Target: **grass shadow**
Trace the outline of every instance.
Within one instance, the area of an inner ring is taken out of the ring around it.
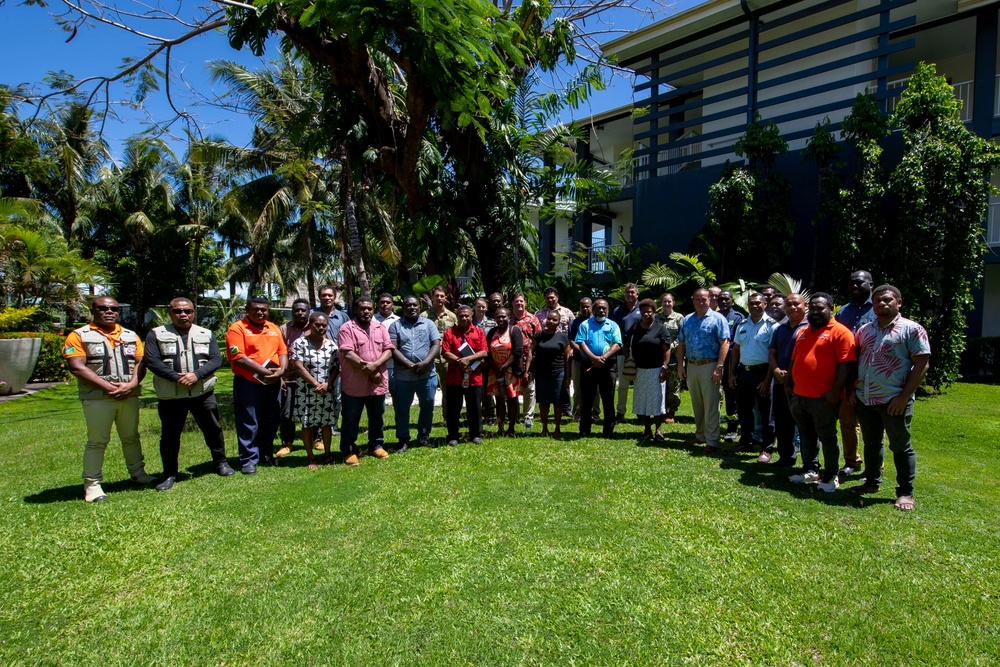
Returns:
[[[44,490],[24,497],[25,502],[31,504],[46,504],[62,502],[83,502],[83,486],[82,481],[78,484],[68,485]],[[134,491],[153,490],[153,485],[138,485],[127,479],[113,482],[102,482],[101,487],[106,494],[132,490]]]

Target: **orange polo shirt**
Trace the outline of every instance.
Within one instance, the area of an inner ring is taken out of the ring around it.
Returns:
[[[246,357],[263,366],[269,360],[274,368],[279,365],[279,355],[287,355],[287,348],[279,327],[270,321],[265,321],[264,325],[258,326],[245,318],[229,326],[226,336],[227,356],[230,362]],[[234,373],[246,379],[256,381],[253,373],[233,363],[232,368]]]
[[[63,355],[65,358],[80,357],[87,357],[86,351],[81,338],[77,331],[73,331],[68,335],[64,344]],[[102,335],[110,342],[112,349],[121,344],[119,339],[123,330],[122,326],[116,323],[111,332],[107,332],[91,322],[91,328]],[[143,356],[144,350],[142,340],[137,335],[135,357],[137,360]]]
[[[792,356],[793,366],[794,394],[809,398],[818,398],[833,389],[839,364],[856,361],[855,339],[850,329],[832,319],[828,324],[814,331],[810,325],[802,327],[797,334]]]

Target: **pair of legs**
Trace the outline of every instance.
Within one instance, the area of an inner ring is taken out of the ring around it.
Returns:
[[[256,466],[260,461],[269,462],[273,461],[273,442],[279,426],[280,414],[279,396],[280,390],[280,383],[265,385],[236,375],[233,384],[233,399],[240,459],[241,466]]]
[[[823,398],[811,398],[794,395],[789,398],[789,405],[800,434],[803,472],[819,472],[819,447],[822,446],[824,461],[824,469],[821,476],[823,482],[829,482],[837,478],[840,453],[837,435],[837,423],[839,412],[839,405],[829,406]]]
[[[302,432],[302,439],[307,457],[309,470],[314,470],[318,469],[313,453],[316,433],[318,430],[321,434],[323,447],[325,454],[325,462],[328,464],[332,463],[331,453],[332,431],[332,425],[310,426],[303,425]]]
[[[626,414],[629,385],[634,386],[634,381],[625,377],[624,370],[625,361],[626,361],[624,354],[620,354],[616,356],[617,388],[617,393],[616,416],[617,420],[623,420]]]
[[[839,416],[840,423],[841,439],[843,446],[844,467],[859,471],[863,465],[859,455],[858,419],[855,406],[845,401],[841,405]]]
[[[674,419],[681,402],[681,383],[676,363],[672,363],[668,368],[667,379],[662,385],[663,395],[664,395],[663,408],[666,424],[674,423]]]
[[[571,370],[573,390],[573,402],[572,413],[575,420],[579,421],[581,414],[581,405],[583,404],[582,383],[582,379],[583,367],[581,362],[574,358],[571,364]],[[587,407],[592,413],[592,421],[596,421],[600,415],[600,405],[597,399],[597,394],[595,393],[593,404]]]
[[[427,443],[433,422],[434,399],[437,387],[437,377],[435,373],[427,373],[412,380],[396,378],[396,395],[394,399],[395,429],[397,440],[401,445],[407,445],[410,440],[410,412],[414,397],[417,398],[419,409],[417,424],[417,440],[421,443]]]
[[[160,452],[164,477],[176,477],[178,473],[178,460],[181,433],[190,412],[204,437],[205,443],[211,454],[213,463],[218,470],[223,464],[227,464],[223,431],[220,423],[216,398],[213,391],[200,396],[163,400],[159,400],[157,407],[161,425]]]
[[[530,429],[533,423],[533,418],[536,405],[535,379],[534,374],[526,371],[521,380],[521,390],[523,399],[523,412],[526,428]]]
[[[299,385],[297,381],[283,383],[281,401],[281,415],[279,427],[279,434],[281,446],[276,456],[283,457],[290,453],[294,444],[297,426],[293,416],[295,412],[295,406]]]
[[[688,364],[686,370],[688,387],[690,392],[696,427],[695,439],[699,442],[704,442],[709,453],[719,447],[720,437],[720,384],[716,383],[712,376],[716,366],[713,361],[705,364]]]
[[[901,510],[910,510],[914,507],[913,492],[913,484],[916,472],[916,457],[912,444],[910,432],[914,403],[912,397],[902,415],[889,415],[887,409],[888,405],[865,406],[859,402],[856,406],[856,414],[860,423],[862,436],[864,443],[864,457],[867,464],[865,486],[872,490],[878,489],[882,481],[882,472],[885,455],[883,436],[887,437],[892,454],[897,476],[896,494],[897,498],[896,507]]]
[[[784,386],[774,381],[772,385],[772,397],[771,404],[774,429],[779,457],[776,465],[783,467],[792,467],[795,462],[795,421],[790,411],[789,402]]]
[[[341,398],[343,411],[343,421],[341,439],[341,449],[345,462],[349,465],[357,465],[359,451],[356,443],[360,432],[360,420],[363,412],[367,412],[368,422],[368,443],[369,453],[378,458],[384,458],[388,455],[383,451],[384,435],[384,422],[385,394],[356,397],[344,393]]]
[[[736,387],[740,428],[740,448],[746,450],[754,449],[753,438],[755,427],[755,407],[761,418],[762,454],[772,452],[774,448],[774,427],[771,418],[771,394],[768,364],[761,364],[754,366],[739,366],[737,370]],[[759,390],[760,384],[765,382],[768,386],[763,396]]]
[[[738,429],[738,405],[737,390],[729,387],[730,369],[730,352],[727,356],[724,365],[721,386],[721,390],[724,401],[724,405],[727,422],[727,440],[735,441]]]
[[[479,386],[462,387],[461,385],[450,385],[446,395],[446,416],[447,440],[449,444],[456,443],[459,439],[459,430],[461,413],[464,401],[466,413],[466,421],[470,439],[478,439],[482,431],[482,422],[481,409],[483,388]]]
[[[136,396],[121,400],[108,398],[100,399],[83,399],[82,403],[87,426],[87,439],[83,459],[83,478],[86,483],[99,483],[103,477],[103,464],[107,445],[110,441],[112,426],[116,429],[121,443],[127,469],[131,477],[136,478],[145,475],[144,462],[138,429],[139,407],[139,398]]]
[[[518,418],[519,404],[518,397],[506,397],[501,390],[501,394],[495,397],[496,403],[498,435],[505,435],[504,423],[507,422],[506,435],[512,437],[516,434],[514,430]]]
[[[605,437],[612,437],[615,423],[614,416],[614,393],[617,380],[616,366],[612,361],[599,368],[595,366],[586,366],[582,368],[582,400],[580,430],[581,436],[590,436],[593,422],[593,415],[587,406],[592,406],[599,393],[604,412],[604,420],[602,432]]]

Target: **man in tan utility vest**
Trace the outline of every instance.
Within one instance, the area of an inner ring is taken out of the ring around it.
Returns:
[[[140,384],[145,374],[142,343],[134,331],[123,328],[118,322],[120,306],[112,297],[98,297],[91,306],[92,322],[70,333],[65,342],[63,353],[68,362],[70,371],[78,379],[78,388],[89,433],[83,459],[84,498],[88,502],[105,501],[106,497],[100,485],[106,447],[110,441],[112,424],[117,429],[128,471],[134,483],[149,484],[157,480],[145,472],[138,429]]]
[[[164,479],[156,486],[157,491],[168,491],[177,480],[180,437],[189,412],[194,418],[210,451],[216,472],[221,476],[230,476],[235,473],[226,460],[225,445],[214,390],[216,380],[214,373],[221,365],[221,356],[218,344],[212,332],[195,324],[195,307],[189,299],[178,297],[169,302],[170,324],[155,327],[146,337],[144,355],[145,365],[154,376],[153,384],[158,398],[158,412],[161,423],[160,453],[162,461]]]

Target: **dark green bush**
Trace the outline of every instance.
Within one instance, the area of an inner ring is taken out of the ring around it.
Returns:
[[[25,338],[42,338],[42,344],[31,381],[36,382],[51,382],[64,381],[70,378],[68,366],[62,355],[63,345],[65,337],[57,334],[43,333],[9,332],[0,334],[0,338],[10,339]]]
[[[979,382],[997,382],[1000,378],[1000,337],[968,338],[961,359],[960,371],[963,380]]]

